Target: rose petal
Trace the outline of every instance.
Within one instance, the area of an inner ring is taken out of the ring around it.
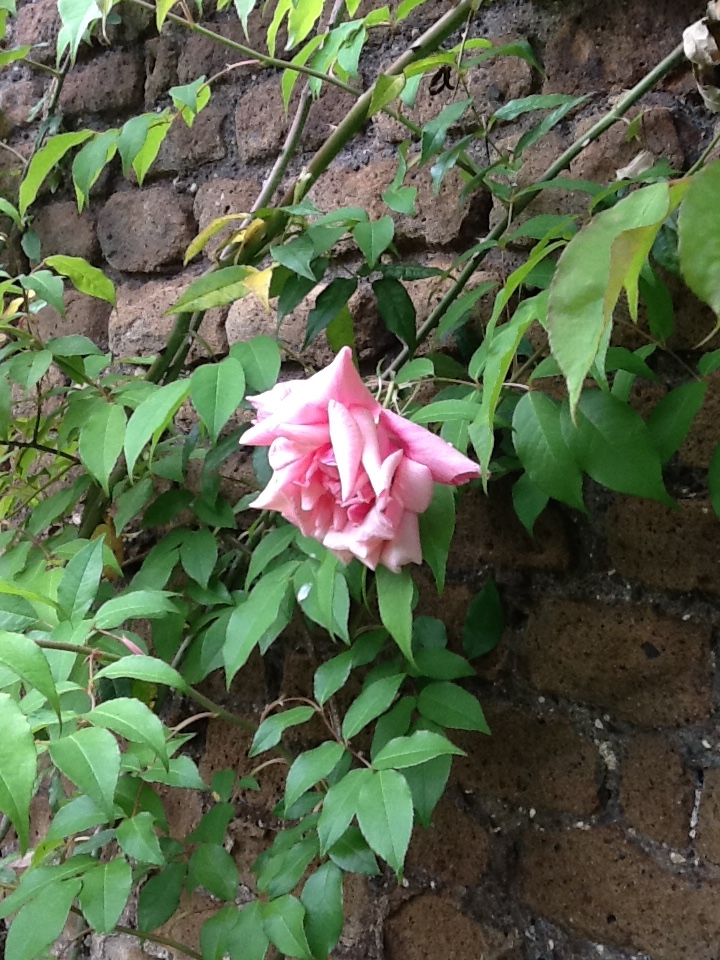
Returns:
[[[403,455],[396,471],[392,488],[392,496],[400,501],[406,509],[416,514],[422,513],[428,509],[432,500],[434,484],[431,470],[423,464],[417,463],[408,457]]]
[[[356,482],[362,456],[363,440],[362,434],[350,412],[341,404],[331,399],[328,406],[329,426],[330,438],[340,479],[342,500],[346,500],[350,497]]]
[[[393,539],[384,548],[378,561],[393,572],[399,573],[402,566],[408,563],[422,564],[422,552],[419,531],[418,518],[416,514],[410,511],[405,511]]]
[[[480,477],[480,469],[478,465],[460,453],[450,444],[433,434],[429,430],[383,408],[380,413],[380,424],[398,439],[408,457],[412,460],[428,467],[435,482],[451,485],[458,485]]]

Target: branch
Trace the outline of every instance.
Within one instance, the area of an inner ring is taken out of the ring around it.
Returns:
[[[66,452],[35,441],[23,441],[0,438],[0,446],[5,446],[12,449],[16,448],[23,449],[33,449],[42,452],[62,457],[77,465],[82,465],[81,460],[73,455]]]
[[[513,210],[504,217],[487,236],[486,240],[491,243],[501,238],[511,224],[513,217],[526,209],[533,201],[540,186],[554,179],[594,141],[619,120],[635,103],[680,62],[685,52],[681,43],[634,87],[625,94],[611,110],[561,154],[545,171],[535,183],[523,191],[513,204]],[[470,279],[488,254],[490,247],[484,247],[471,258],[460,273],[456,280],[418,330],[415,349],[421,344],[438,325],[450,306],[460,295]],[[395,373],[414,351],[405,346],[384,370],[384,376]]]

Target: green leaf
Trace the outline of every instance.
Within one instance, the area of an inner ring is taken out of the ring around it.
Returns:
[[[343,686],[349,677],[353,664],[353,655],[351,651],[346,651],[322,664],[315,672],[314,681],[314,694],[316,699],[321,706]]]
[[[173,862],[159,873],[151,877],[143,886],[140,892],[138,902],[137,924],[140,931],[150,932],[156,929],[172,917],[179,905],[187,869],[186,864],[179,862]]]
[[[303,794],[321,780],[326,778],[339,763],[345,751],[342,744],[332,741],[326,741],[319,746],[303,753],[298,756],[291,766],[286,779],[285,799],[284,800],[286,809],[291,807]]]
[[[33,156],[27,168],[22,182],[20,186],[18,209],[23,216],[36,198],[39,190],[48,175],[70,149],[82,143],[94,134],[90,129],[76,132],[60,134],[49,138],[44,145]]]
[[[259,581],[253,589],[248,599],[238,604],[232,614],[228,624],[226,638],[222,653],[228,686],[236,674],[247,661],[250,655],[260,641],[271,631],[277,630],[275,638],[288,622],[279,616],[290,588],[290,576],[266,576]]]
[[[85,715],[85,719],[94,726],[109,729],[130,741],[148,745],[167,768],[169,759],[165,739],[165,732],[159,718],[140,699],[119,697],[101,704]]]
[[[444,755],[416,766],[404,769],[403,774],[410,787],[414,807],[417,818],[423,826],[430,826],[433,811],[444,793],[452,764],[452,756]]]
[[[177,612],[177,608],[164,591],[156,590],[136,590],[113,598],[105,602],[99,609],[94,619],[95,625],[101,629],[112,629],[120,625],[127,620],[145,618],[154,619],[163,617],[168,613]]]
[[[63,839],[77,833],[105,823],[106,817],[102,810],[87,796],[81,795],[65,803],[56,814],[46,835],[45,840],[50,841]]]
[[[95,135],[74,157],[72,167],[72,175],[80,213],[88,202],[91,187],[95,184],[104,168],[116,154],[119,135],[119,130],[112,129]]]
[[[244,369],[247,386],[257,393],[267,391],[275,385],[281,367],[281,353],[277,342],[273,338],[262,335],[245,342],[236,343],[231,347],[230,355],[241,362]]]
[[[301,901],[306,910],[305,923],[305,933],[313,956],[318,960],[325,960],[338,943],[343,927],[343,879],[342,872],[333,862],[326,862],[314,873],[305,882],[301,896]]]
[[[455,496],[451,487],[441,484],[435,484],[431,503],[427,510],[418,517],[423,558],[428,564],[433,572],[438,592],[441,596],[444,591],[447,561],[455,526]]]
[[[383,109],[400,95],[406,83],[406,78],[402,74],[394,76],[383,74],[379,74],[373,88],[367,116],[368,119]]]
[[[106,495],[109,496],[109,478],[123,449],[127,420],[124,409],[119,404],[101,403],[94,406],[86,421],[82,424],[79,439],[79,453],[83,463],[92,477],[100,483]]]
[[[56,255],[45,258],[44,262],[62,276],[67,277],[78,291],[116,306],[116,295],[113,283],[101,270],[89,264],[84,258],[76,257]]]
[[[68,563],[58,586],[57,598],[63,618],[70,620],[83,618],[90,608],[96,596],[102,575],[104,538],[100,537],[85,544]]]
[[[599,390],[588,390],[581,397],[578,409],[578,425],[574,429],[570,422],[566,405],[563,409],[563,432],[577,463],[597,482],[618,492],[657,500],[670,506],[674,503],[665,490],[662,477],[660,457],[655,448],[648,428],[640,416],[626,404],[611,395]]]
[[[456,420],[472,421],[476,418],[480,410],[480,406],[476,401],[465,399],[447,399],[431,403],[413,412],[411,417],[412,421],[421,425],[436,422],[446,422]]]
[[[29,839],[29,812],[37,769],[37,755],[33,735],[28,721],[17,704],[8,694],[0,693],[0,728],[3,733],[0,739],[0,809],[11,821],[17,834],[22,853],[27,850]]]
[[[303,345],[303,350],[307,348],[319,334],[329,326],[346,305],[357,289],[358,281],[354,278],[337,277],[318,295],[315,305],[308,315],[307,325]]]
[[[440,734],[425,730],[417,730],[409,736],[404,736],[393,739],[376,755],[373,761],[373,766],[376,770],[397,769],[412,767],[443,755],[464,755],[464,751],[454,746],[447,738]]]
[[[157,0],[156,7],[156,25],[158,33],[162,30],[163,24],[168,14],[177,0]]]
[[[38,270],[27,276],[20,276],[19,281],[22,287],[27,290],[32,291],[37,295],[38,299],[45,301],[56,309],[61,316],[65,317],[64,294],[64,287],[62,279],[45,270]]]
[[[105,358],[99,348],[88,338],[84,336],[75,334],[51,339],[47,341],[46,347],[52,354],[54,358],[83,357],[88,357],[92,356]]]
[[[66,923],[70,908],[82,885],[80,879],[69,879],[55,883],[45,891],[42,898],[35,899],[25,905],[14,919],[8,932],[4,953],[7,960],[32,960],[45,955],[46,949],[59,938]]]
[[[132,476],[133,469],[142,450],[153,437],[158,438],[167,427],[189,393],[191,385],[187,379],[171,383],[159,388],[142,401],[132,414],[127,425],[124,446],[128,472]]]
[[[433,376],[434,372],[434,366],[433,361],[429,358],[417,358],[403,365],[397,373],[394,381],[399,385],[410,383]]]
[[[534,484],[527,473],[523,473],[513,486],[512,493],[513,503],[516,515],[530,536],[533,536],[534,523],[547,506],[549,499],[548,495]]]
[[[395,226],[392,217],[386,215],[375,221],[365,221],[356,224],[352,231],[352,235],[365,258],[369,267],[374,268],[381,255],[391,244],[394,236]]]
[[[181,563],[187,575],[204,587],[206,587],[217,562],[218,554],[218,544],[211,531],[206,528],[184,533],[180,549],[180,557]]]
[[[518,99],[511,100],[494,112],[493,118],[509,122],[528,112],[544,109],[550,109],[575,102],[571,95],[557,94],[533,95]]]
[[[289,8],[288,19],[288,40],[285,49],[292,49],[307,38],[315,25],[323,10],[324,0],[298,0]]]
[[[372,850],[385,860],[397,874],[401,873],[413,827],[413,808],[410,788],[402,775],[394,770],[384,770],[372,774],[361,788],[357,801],[357,818],[362,833]]]
[[[413,584],[409,572],[405,568],[399,573],[394,573],[384,566],[379,566],[376,571],[376,582],[380,615],[383,624],[395,641],[405,657],[413,664],[412,641],[412,608]]]
[[[423,126],[422,135],[421,164],[425,164],[433,155],[442,149],[449,130],[454,124],[458,123],[472,102],[471,98],[452,103],[443,109],[439,115]]]
[[[550,287],[548,306],[548,327],[552,352],[559,364],[568,383],[571,409],[575,409],[585,377],[598,356],[602,356],[608,344],[613,311],[623,285],[631,288],[633,277],[637,277],[658,231],[670,209],[670,193],[667,183],[659,183],[636,191],[620,201],[612,208],[599,214],[568,245],[561,256]],[[577,283],[578,276],[583,276],[583,283]]]
[[[124,853],[137,862],[162,866],[166,863],[155,829],[155,817],[148,811],[143,811],[121,822],[116,829],[117,840]]]
[[[109,934],[113,931],[124,910],[131,891],[132,883],[132,871],[126,860],[118,857],[104,864],[99,864],[84,875],[82,890],[79,896],[80,905],[87,921],[95,932]]]
[[[190,892],[200,885],[223,901],[233,901],[237,895],[239,879],[238,870],[234,860],[222,845],[206,843],[199,845],[192,855],[189,866],[187,885]]]
[[[678,226],[679,246],[678,251],[683,279],[696,296],[712,308],[720,320],[720,163],[715,162],[710,164],[693,176],[679,212]]]
[[[215,307],[231,304],[247,295],[249,291],[244,282],[249,275],[249,269],[243,266],[233,266],[219,269],[203,276],[192,282],[181,296],[165,313],[174,314],[209,310]]]
[[[416,697],[405,696],[398,700],[390,710],[379,719],[375,727],[370,753],[373,758],[392,740],[408,733],[416,707]]]
[[[257,0],[234,0],[235,9],[244,31],[246,38],[248,37],[248,19],[250,14],[256,6]]]
[[[405,678],[405,674],[401,673],[379,678],[368,684],[363,691],[353,702],[347,711],[342,724],[342,735],[345,740],[350,740],[360,732],[369,723],[385,712],[392,704]]]
[[[380,870],[375,857],[358,827],[350,827],[340,840],[336,842],[328,852],[330,859],[344,871],[370,876],[379,876]]]
[[[208,104],[211,94],[210,87],[206,82],[206,76],[201,76],[190,83],[182,86],[171,87],[168,92],[172,99],[175,106],[180,112],[188,127],[192,126],[195,117]]]
[[[195,370],[191,378],[190,396],[200,418],[207,428],[212,441],[216,443],[220,432],[242,401],[245,393],[245,377],[243,365],[234,357],[228,357],[219,363],[204,365]]]
[[[316,256],[316,249],[308,236],[301,235],[280,246],[270,246],[270,252],[276,262],[302,277],[315,281],[316,277],[311,265]]]
[[[96,728],[83,728],[69,735],[49,743],[48,748],[53,761],[63,774],[92,799],[105,812],[107,817],[112,820],[114,815],[113,799],[120,769],[120,755],[117,741],[107,730]]]
[[[418,709],[425,718],[442,726],[458,729],[479,731],[488,734],[490,730],[479,702],[473,695],[451,682],[436,682],[424,687],[418,698]]]
[[[45,698],[59,717],[61,712],[59,697],[46,655],[35,642],[25,635],[0,630],[0,665],[8,669],[21,678],[28,691],[35,689]]]
[[[517,454],[533,484],[546,494],[584,512],[582,486],[582,475],[563,437],[560,419],[560,407],[548,396],[538,392],[530,391],[523,396],[517,405],[513,417],[513,439]]]
[[[261,910],[263,927],[269,939],[283,955],[300,960],[312,960],[312,954],[304,930],[305,909],[299,900],[293,896],[288,894],[280,897],[262,905]]]
[[[295,539],[297,532],[295,527],[290,524],[273,529],[265,535],[253,551],[250,561],[245,586],[247,590],[253,582],[262,572],[273,559],[283,553]]]
[[[187,684],[179,673],[171,665],[153,657],[137,655],[126,656],[102,669],[96,675],[97,680],[104,678],[110,679],[131,678],[144,681],[151,684],[161,684],[183,692],[187,689]]]
[[[479,592],[470,603],[463,628],[463,649],[467,656],[473,658],[485,655],[494,649],[501,640],[505,625],[505,620],[501,600],[494,580],[490,575]]]
[[[695,381],[679,386],[660,399],[647,420],[647,425],[652,442],[659,454],[661,462],[665,463],[675,454],[686,437],[694,419],[701,407],[707,390],[707,382]]]
[[[197,843],[201,842],[215,844],[222,844],[225,839],[226,832],[230,823],[235,817],[235,808],[233,804],[228,802],[219,802],[212,807],[203,816],[198,825],[187,837],[188,843]]]
[[[284,731],[289,728],[306,722],[316,713],[311,706],[300,706],[269,717],[260,724],[254,736],[248,756],[254,757],[278,744]]]
[[[368,768],[352,769],[335,784],[330,787],[325,796],[317,828],[321,854],[325,854],[329,849],[335,845],[345,833],[356,812],[358,795],[363,784],[372,774]]]

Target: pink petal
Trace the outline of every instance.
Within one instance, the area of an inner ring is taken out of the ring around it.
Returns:
[[[428,509],[432,500],[434,484],[432,474],[429,468],[403,455],[395,475],[392,490],[392,497],[400,501],[406,509],[416,514],[422,513]]]
[[[362,463],[374,492],[377,496],[386,489],[386,481],[382,469],[382,460],[380,454],[380,447],[377,426],[372,413],[366,410],[357,409],[352,413],[362,436],[362,450],[361,457]]]
[[[341,404],[331,399],[328,406],[330,440],[333,448],[341,485],[341,498],[346,501],[351,495],[355,486],[362,455],[363,440],[361,432],[349,411]]]
[[[401,567],[408,563],[422,564],[422,554],[417,514],[409,511],[405,511],[393,540],[387,544],[381,554],[379,562],[394,572],[400,572]]]
[[[418,463],[428,467],[435,482],[451,485],[460,485],[480,476],[479,466],[460,453],[450,444],[423,427],[412,422],[388,410],[382,409],[380,413],[380,424],[398,439],[408,457]]]

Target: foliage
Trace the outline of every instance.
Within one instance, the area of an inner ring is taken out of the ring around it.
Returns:
[[[483,38],[442,46],[477,4],[461,2],[448,28],[434,32],[360,95],[358,64],[370,30],[403,22],[424,0],[410,0],[358,16],[358,0],[333,9],[321,0],[279,0],[267,32],[270,57],[249,51],[271,67],[282,26],[290,57],[280,79],[286,109],[299,80],[316,97],[325,79],[359,98],[307,175],[279,202],[264,194],[250,215],[241,211],[212,223],[187,250],[186,263],[230,222],[236,230],[205,274],[191,283],[171,309],[178,322],[165,352],[150,365],[105,353],[83,335],[40,338],[33,318],[48,303],[63,314],[65,285],[114,305],[114,285],[101,271],[76,256],[42,256],[32,229],[32,206],[47,185],[72,182],[80,209],[92,202],[93,185],[116,157],[141,185],[173,123],[191,124],[211,99],[214,77],[168,90],[173,106],[106,130],[43,128],[15,198],[0,203],[7,236],[21,237],[28,269],[0,275],[0,726],[0,811],[18,846],[0,865],[0,881],[9,888],[0,915],[12,919],[6,946],[8,960],[42,956],[60,934],[71,910],[102,934],[116,929],[137,892],[137,934],[148,939],[177,911],[183,893],[202,887],[222,903],[201,931],[202,960],[265,956],[271,944],[283,956],[319,960],[331,954],[342,931],[344,874],[377,875],[387,867],[400,879],[414,825],[429,825],[458,750],[452,730],[490,733],[475,691],[472,661],[495,648],[504,629],[501,595],[489,579],[469,606],[459,653],[440,620],[418,614],[419,594],[409,574],[348,564],[277,517],[250,507],[271,472],[262,450],[242,478],[243,496],[228,495],[223,470],[236,453],[252,409],[246,397],[273,388],[282,369],[282,338],[258,337],[190,370],[183,363],[204,311],[250,296],[276,301],[280,335],[284,318],[322,282],[307,324],[305,346],[324,331],[333,350],[356,342],[349,302],[361,281],[370,278],[380,315],[406,358],[380,373],[378,397],[479,460],[487,481],[511,476],[516,514],[529,532],[551,498],[582,512],[591,480],[615,491],[672,504],[667,469],[700,409],[720,352],[706,354],[692,370],[669,349],[675,324],[664,276],[673,269],[717,314],[720,309],[720,163],[673,181],[658,169],[608,189],[574,184],[592,198],[587,217],[542,215],[519,221],[463,254],[446,274],[403,259],[396,250],[393,212],[413,216],[417,190],[404,184],[410,169],[428,166],[436,191],[453,168],[463,177],[466,197],[481,189],[516,214],[543,185],[516,187],[523,154],[586,99],[535,95],[506,103],[489,118],[476,117],[471,99],[457,98],[420,129],[403,114],[424,77],[436,85],[502,55],[538,63],[525,42],[495,48]],[[326,213],[306,199],[312,181],[369,116],[385,110],[406,124],[408,135],[380,218],[354,207]],[[263,654],[293,631],[305,635],[316,659],[312,691],[268,704],[256,727],[208,699],[196,686],[219,669],[230,687],[256,650]],[[281,828],[253,866],[257,898],[238,907],[239,874],[223,843],[237,797],[260,788],[268,764],[287,765],[284,797],[273,812]],[[252,733],[247,765],[204,782],[187,750],[192,715],[172,725],[162,707],[175,695]],[[59,79],[85,43],[93,49],[117,11],[85,0],[60,0]],[[423,555],[443,593],[458,494],[439,486],[421,525]],[[467,260],[513,240],[529,243],[526,260],[503,281],[466,291],[460,277]],[[161,797],[163,788],[204,791],[213,804],[186,838],[171,838]],[[643,418],[629,400],[637,379],[655,381],[661,353],[686,377]],[[431,327],[417,329],[412,284],[434,278],[451,289]],[[647,317],[646,345],[634,351],[614,344],[615,307],[624,289],[631,323]],[[518,124],[515,150],[482,167],[473,158],[497,127]],[[48,832],[31,844],[31,803],[38,794],[47,797],[52,816]],[[711,501],[720,510],[720,457],[716,451],[708,476]],[[157,0],[156,29],[187,21]],[[235,12],[246,29],[255,0],[235,0]],[[3,52],[3,65],[29,57],[26,47]],[[413,360],[414,351],[432,334],[430,353]],[[421,386],[436,390],[430,403],[417,401]]]

